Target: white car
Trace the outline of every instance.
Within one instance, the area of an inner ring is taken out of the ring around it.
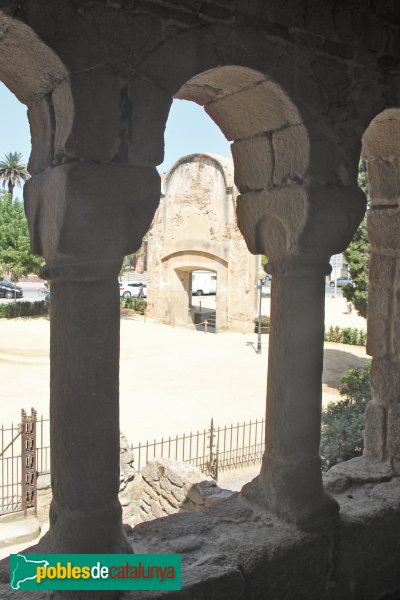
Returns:
[[[120,297],[138,297],[139,295],[140,287],[143,286],[143,297],[147,297],[147,287],[145,283],[135,282],[119,282],[120,290]]]

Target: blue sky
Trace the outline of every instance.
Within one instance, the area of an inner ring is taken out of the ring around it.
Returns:
[[[158,168],[160,172],[167,171],[174,163],[178,159],[184,155],[197,152],[221,154],[225,156],[230,156],[230,146],[219,129],[206,114],[203,108],[194,103],[180,100],[175,100],[172,106],[167,124],[165,136],[165,160]],[[24,163],[28,162],[31,147],[29,126],[26,114],[26,109],[4,85],[0,83],[0,159],[5,153],[17,151],[22,153]]]

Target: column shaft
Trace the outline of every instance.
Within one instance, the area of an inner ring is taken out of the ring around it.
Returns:
[[[266,419],[266,448],[257,492],[267,506],[284,517],[300,524],[316,524],[336,514],[338,509],[336,503],[323,492],[319,452],[321,417],[325,289],[323,272],[319,269],[291,269],[286,272],[274,272],[272,281],[271,322],[269,349]]]
[[[53,281],[51,289],[51,404],[50,411],[51,433],[51,464],[53,499],[51,509],[51,539],[58,552],[105,553],[129,551],[121,526],[121,508],[118,500],[119,472],[119,299],[117,278],[97,281]]]

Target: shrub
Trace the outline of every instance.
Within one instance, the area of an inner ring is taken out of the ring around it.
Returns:
[[[337,463],[362,455],[363,449],[364,417],[366,404],[371,400],[370,377],[370,361],[363,368],[349,369],[341,379],[341,385],[339,391],[342,397],[338,402],[331,402],[322,413],[322,423],[320,451],[323,471],[327,470]]]
[[[262,327],[270,327],[270,316],[266,315],[261,315],[261,320],[260,318],[261,326]],[[254,319],[254,322],[257,329],[259,321],[259,316]]]
[[[23,302],[12,302],[5,304],[0,305],[0,318],[5,318],[26,317],[42,315],[48,314],[49,309],[47,301],[43,301],[29,302],[25,301]]]
[[[123,308],[127,308],[132,309],[143,314],[145,311],[147,307],[147,303],[144,299],[136,297],[128,296],[129,297],[124,297],[122,300],[122,304]]]
[[[330,326],[325,332],[324,340],[328,342],[332,342],[355,345],[366,346],[366,332],[360,329],[352,328],[341,328],[337,326],[335,327]]]

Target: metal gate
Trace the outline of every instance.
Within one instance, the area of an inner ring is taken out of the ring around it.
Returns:
[[[32,507],[36,513],[37,501],[37,474],[49,472],[49,441],[48,426],[49,420],[42,417],[38,421],[36,411],[32,408],[29,416],[25,410],[21,410],[21,422],[14,427],[13,423],[10,428],[1,427],[0,466],[0,515],[20,511],[26,511]]]

